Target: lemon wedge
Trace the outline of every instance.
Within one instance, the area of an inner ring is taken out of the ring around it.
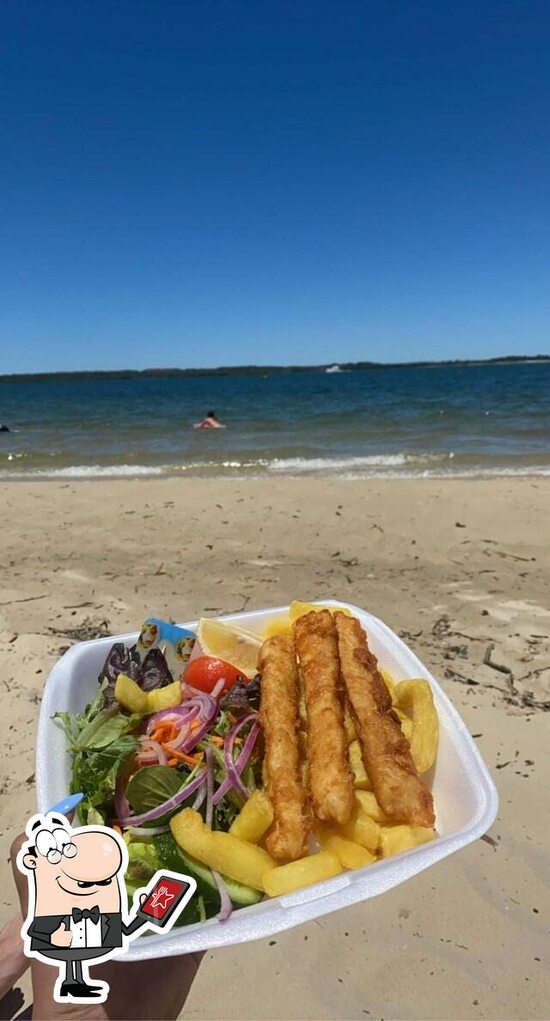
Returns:
[[[204,654],[221,659],[232,665],[249,678],[253,678],[257,671],[258,658],[262,640],[259,636],[237,625],[209,618],[200,618],[197,633],[198,642]]]
[[[265,640],[272,637],[279,636],[292,636],[292,626],[291,621],[287,618],[280,619],[274,619],[267,624],[263,633],[263,639]]]
[[[284,618],[277,618],[269,621],[265,627],[263,634],[263,639],[265,640],[271,637],[281,635],[288,636],[292,636],[292,625],[298,618],[312,611],[316,612],[324,609],[328,609],[332,612],[339,610],[347,616],[353,616],[352,612],[346,607],[331,606],[327,604],[317,604],[296,600],[290,604],[288,617]]]
[[[297,600],[293,600],[290,605],[289,614],[290,621],[293,622],[302,616],[312,611],[320,611],[324,609],[328,609],[332,612],[339,611],[350,617],[354,616],[348,608],[339,606],[332,606],[325,604],[304,602]]]

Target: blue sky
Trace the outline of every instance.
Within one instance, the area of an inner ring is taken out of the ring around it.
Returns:
[[[547,3],[379,3],[204,0],[197,2],[4,0],[0,8],[0,372],[130,367],[450,358],[550,352],[550,8]]]

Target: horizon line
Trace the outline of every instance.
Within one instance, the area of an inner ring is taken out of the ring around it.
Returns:
[[[396,362],[382,362],[363,360],[348,362],[333,362],[299,365],[263,365],[258,363],[243,365],[189,368],[172,367],[150,367],[142,369],[121,368],[117,369],[72,369],[0,374],[0,382],[11,382],[71,377],[122,378],[199,375],[261,374],[266,373],[277,374],[321,371],[329,369],[339,369],[343,371],[357,371],[368,369],[490,364],[510,364],[550,361],[550,354],[539,354],[533,355],[504,355],[487,358],[426,359]]]

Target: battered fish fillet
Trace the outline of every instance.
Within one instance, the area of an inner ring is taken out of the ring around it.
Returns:
[[[262,643],[259,659],[259,671],[261,675],[261,697],[260,718],[265,740],[264,779],[274,815],[274,823],[266,839],[267,848],[273,857],[279,860],[296,860],[307,853],[306,792],[301,780],[298,739],[299,717],[299,682],[294,641],[289,636],[275,636]]]
[[[309,766],[309,783],[314,813],[319,820],[345,824],[350,818],[354,803],[353,776],[350,770],[344,724],[343,691],[340,673],[337,635],[331,611],[313,611],[297,619],[293,626],[304,684],[307,713],[307,754]]]
[[[341,670],[359,736],[364,765],[371,780],[376,797],[383,811],[392,822],[433,828],[435,820],[432,795],[418,774],[411,755],[409,743],[402,733],[398,718],[392,709],[391,697],[379,672],[376,658],[369,650],[366,635],[357,620],[336,611],[334,618],[337,631]]]

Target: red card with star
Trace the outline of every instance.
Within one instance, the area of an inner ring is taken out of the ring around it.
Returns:
[[[146,916],[158,926],[164,926],[174,912],[189,889],[190,884],[182,879],[180,880],[161,874],[147,898],[139,907],[139,912]]]

